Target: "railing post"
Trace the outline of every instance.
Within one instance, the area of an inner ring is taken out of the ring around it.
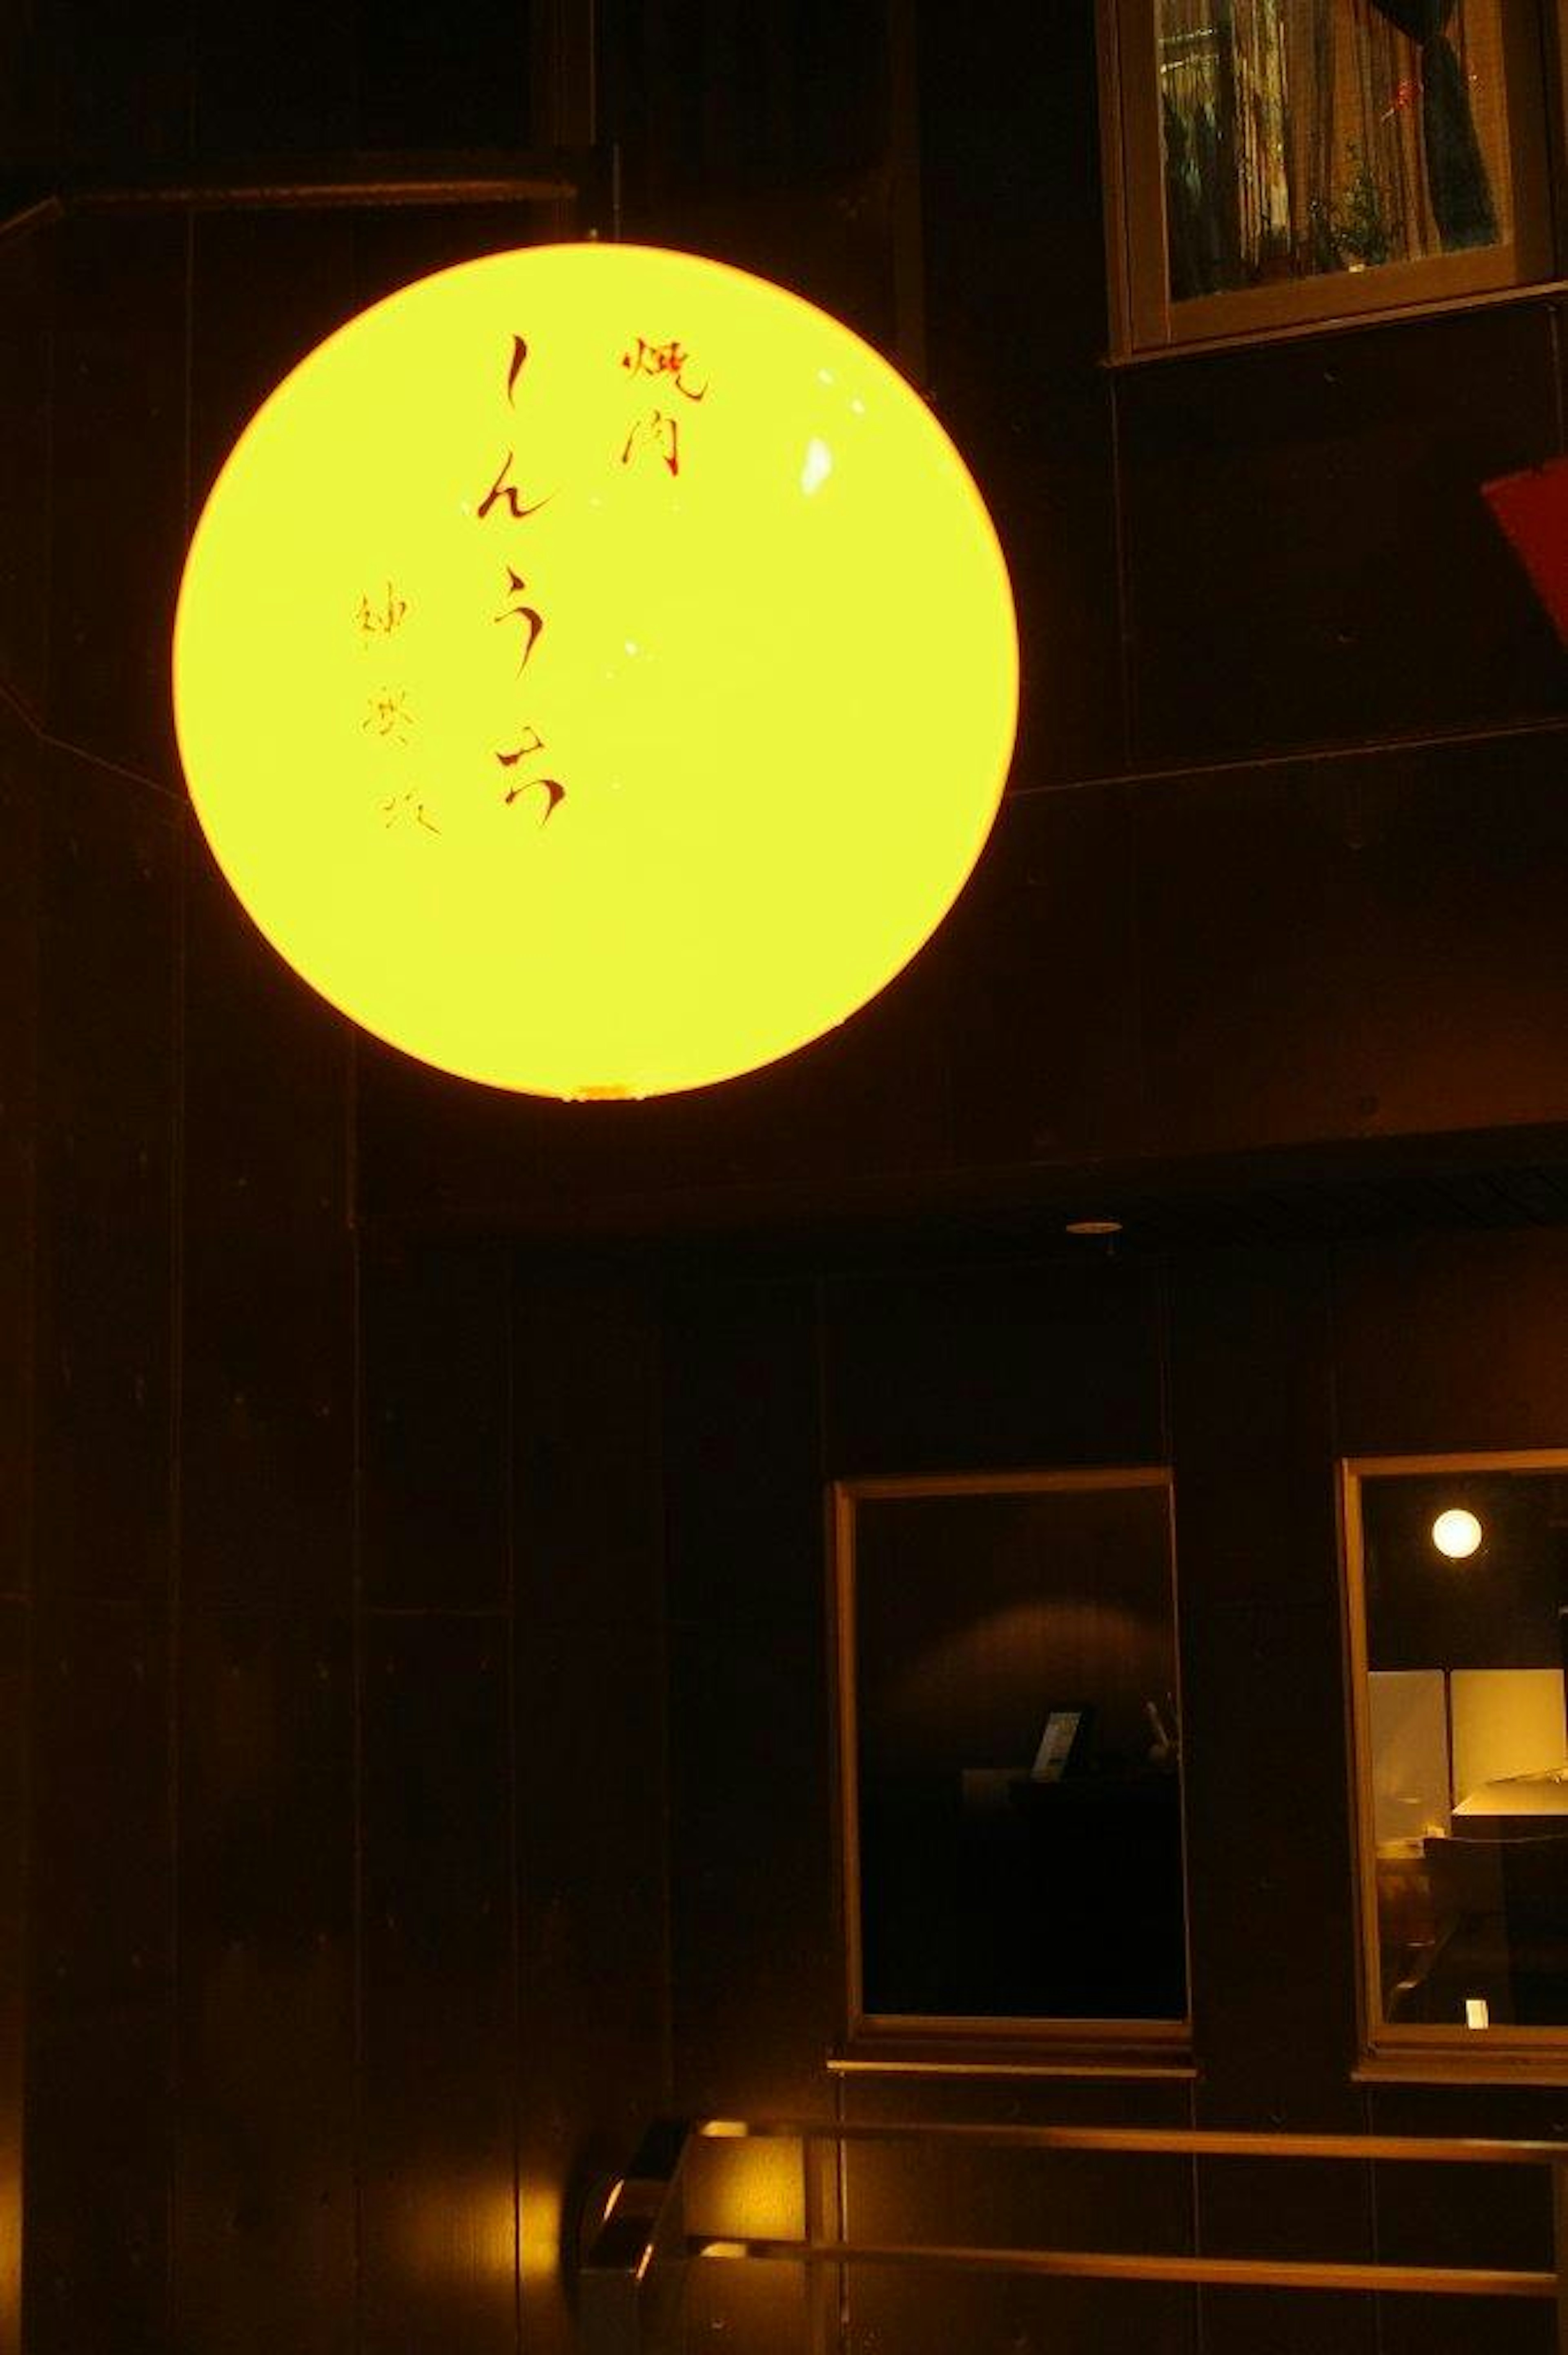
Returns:
[[[579,2345],[585,2355],[676,2355],[687,2268],[683,2176],[686,2140],[684,2126],[663,2121],[648,2129],[627,2177],[620,2181],[609,2209],[593,2228],[577,2277]]]
[[[803,2179],[803,2237],[808,2251],[837,2238],[836,2223],[830,2225],[824,2194],[824,2181],[830,2152],[837,2153],[837,2147],[807,2135],[801,2140]],[[836,2311],[839,2296],[839,2268],[830,2265],[807,2264],[804,2288],[808,2318],[808,2345],[810,2355],[830,2355],[832,2341],[830,2320]]]
[[[1552,2268],[1556,2274],[1556,2355],[1568,2355],[1568,2157],[1552,2160]]]

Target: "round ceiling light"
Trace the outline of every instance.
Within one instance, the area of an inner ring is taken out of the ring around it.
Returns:
[[[1483,1534],[1481,1523],[1474,1513],[1466,1508],[1451,1508],[1438,1513],[1432,1525],[1431,1537],[1435,1547],[1446,1557],[1457,1560],[1470,1557],[1479,1549]]]
[[[1017,637],[1007,570],[980,493],[940,425],[895,370],[851,331],[799,298],[732,267],[658,249],[585,242],[498,254],[424,278],[355,319],[310,355],[265,401],[223,467],[193,537],[176,615],[173,672],[178,742],[196,811],[219,865],[260,931],[313,988],[366,1028],[436,1067],[506,1088],[564,1098],[631,1098],[703,1085],[767,1064],[841,1023],[902,969],[946,914],[983,847],[1007,776],[1017,710]]]

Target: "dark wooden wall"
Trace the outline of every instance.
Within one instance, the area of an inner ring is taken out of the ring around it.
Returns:
[[[1326,1247],[1233,1248],[1076,1265],[1060,1255],[960,1265],[904,1252],[672,1278],[666,1295],[675,2097],[685,2113],[1058,2120],[1557,2136],[1568,2131],[1563,2089],[1359,2084],[1335,1486],[1339,1455],[1560,1443],[1568,1423],[1568,1240],[1558,1231]],[[842,1476],[1169,1460],[1175,1485],[1195,2081],[832,2079],[824,2064],[845,2030],[825,1665],[823,1480]],[[1314,2165],[1266,2179],[1230,2163],[1111,2162],[913,2158],[858,2152],[844,2190],[857,2234],[1136,2246],[1528,2264],[1549,2261],[1545,2183]],[[1471,2347],[1484,2327],[1464,2303],[1338,2298],[1325,2307],[1253,2292],[1206,2292],[1201,2328],[1189,2294],[1003,2284],[950,2286],[871,2272],[851,2286],[849,2346],[926,2350],[1033,2346],[1387,2350]],[[698,2328],[729,2328],[748,2349],[799,2346],[794,2288],[718,2265],[699,2284]],[[711,2230],[789,2231],[790,2175],[748,2182],[716,2144],[700,2214]],[[1500,2307],[1483,2321],[1488,2345],[1544,2350],[1550,2317]]]
[[[1062,1184],[1230,1154],[1489,1135],[1499,1166],[1565,1118],[1562,654],[1478,504],[1478,483],[1563,447],[1559,301],[1107,372],[1089,0],[919,9],[920,122],[890,103],[881,8],[750,11],[694,0],[607,11],[602,101],[626,153],[627,229],[749,261],[911,350],[909,167],[918,131],[927,385],[993,502],[1025,629],[1025,712],[1013,793],[972,889],[939,940],[875,1007],[789,1063],[714,1094],[635,1108],[535,1105],[461,1088],[354,1039],[261,951],[187,827],[167,715],[166,640],[185,532],[234,431],[291,361],[366,300],[425,269],[559,225],[499,211],[71,213],[0,244],[0,2351],[565,2350],[561,2222],[653,2110],[825,2109],[840,1999],[822,1616],[821,1483],[835,1474],[1172,1455],[1179,1503],[1198,2084],[920,2090],[921,2103],[1012,2115],[1565,2130],[1558,2094],[1356,2088],[1331,1480],[1336,1450],[1562,1442],[1564,1258],[1557,1232],[1069,1263],[1036,1248],[937,1262],[918,1233],[863,1262],[835,1239],[863,1211],[1047,1200]],[[430,155],[529,138],[528,63],[546,7],[159,7],[111,27],[67,0],[34,0],[0,22],[0,186],[16,197],[345,148]],[[1232,2247],[1319,2232],[1393,2255],[1468,2218],[1495,2254],[1538,2254],[1540,2210],[1466,2184],[1426,2222],[1417,2184],[1318,2179],[1284,2201],[1215,2169],[1196,2217],[1169,2179],[1045,2169],[1013,2189],[930,2169],[856,2171],[856,2222],[1166,2233]],[[1193,2344],[1184,2297],[985,2290],[937,2300],[867,2285],[846,2340],[865,2350]],[[701,2287],[695,2324],[759,2355],[795,2344],[797,2286],[734,2269]],[[1321,2313],[1213,2297],[1203,2349],[1319,2346]],[[1461,2347],[1473,2317],[1336,2307],[1347,2350]],[[853,2092],[857,2113],[910,2109],[898,2083]],[[1544,2344],[1528,2312],[1489,2343]],[[762,1228],[807,1230],[784,1267]]]

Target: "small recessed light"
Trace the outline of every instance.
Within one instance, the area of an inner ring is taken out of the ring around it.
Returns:
[[[1123,1232],[1122,1220],[1113,1218],[1085,1218],[1066,1221],[1064,1231],[1073,1236],[1107,1237]]]

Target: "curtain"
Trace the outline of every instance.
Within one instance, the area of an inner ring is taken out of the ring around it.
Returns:
[[[1427,193],[1444,250],[1493,243],[1500,234],[1490,186],[1472,113],[1465,77],[1446,30],[1455,12],[1456,0],[1370,0],[1376,11],[1419,46]]]

